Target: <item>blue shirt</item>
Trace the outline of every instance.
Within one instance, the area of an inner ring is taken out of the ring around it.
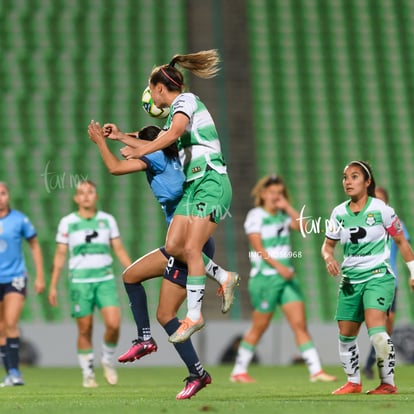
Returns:
[[[398,278],[397,259],[398,247],[393,239],[391,239],[390,244],[390,255],[389,262],[392,270],[396,278],[396,285],[398,285]],[[410,238],[407,230],[403,222],[401,222],[401,223],[404,233],[405,238],[410,242]]]
[[[27,277],[27,270],[25,264],[22,247],[22,242],[23,238],[28,240],[36,236],[36,231],[29,218],[19,211],[13,209],[4,217],[0,218],[0,283],[7,283],[12,282],[13,278],[22,276]]]
[[[148,154],[140,159],[147,164],[146,174],[148,182],[152,190],[154,195],[160,204],[165,214],[167,223],[171,222],[174,212],[183,194],[183,185],[185,178],[181,164],[178,158],[173,159],[166,157],[162,150],[160,150],[153,153]]]

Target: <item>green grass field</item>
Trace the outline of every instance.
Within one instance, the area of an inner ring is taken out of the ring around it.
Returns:
[[[180,414],[204,412],[219,413],[247,413],[251,414],[298,413],[314,414],[318,413],[396,413],[401,414],[414,412],[414,366],[407,365],[398,367],[397,374],[398,395],[384,396],[372,396],[364,394],[339,396],[330,395],[331,391],[346,381],[340,366],[325,369],[341,378],[334,384],[317,383],[313,384],[308,381],[307,371],[304,366],[277,367],[252,366],[250,372],[258,381],[254,384],[233,384],[228,381],[231,366],[215,366],[208,369],[212,376],[214,382],[190,400],[178,401],[174,397],[182,388],[184,384],[182,380],[186,375],[185,368],[158,367],[140,368],[138,362],[130,368],[119,368],[119,384],[111,387],[104,382],[100,368],[96,372],[99,385],[98,389],[84,389],[81,385],[81,376],[79,368],[22,368],[26,386],[0,388],[0,413],[85,414],[97,413],[102,414],[144,414],[163,413]],[[365,380],[364,391],[377,387],[377,380]]]

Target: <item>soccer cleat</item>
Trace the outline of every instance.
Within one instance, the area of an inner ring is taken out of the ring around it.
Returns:
[[[222,296],[222,306],[221,313],[227,313],[231,307],[234,300],[234,295],[236,287],[240,284],[240,277],[237,273],[233,272],[228,272],[228,276],[226,281],[221,285],[217,291],[217,295]]]
[[[212,382],[210,375],[205,371],[202,376],[197,376],[193,374],[183,380],[186,381],[186,385],[181,392],[177,394],[176,399],[178,400],[189,399],[193,396],[200,390],[205,387]]]
[[[117,358],[120,363],[133,362],[138,359],[153,352],[156,352],[158,348],[156,343],[154,339],[150,338],[151,339],[145,340],[137,339],[132,341],[133,344],[129,350]]]
[[[201,315],[199,320],[195,322],[190,319],[191,318],[186,317],[181,323],[178,329],[168,338],[169,342],[174,343],[180,343],[184,342],[189,339],[191,335],[197,331],[202,329],[205,324]]]
[[[332,394],[337,395],[348,394],[357,393],[361,393],[362,391],[362,384],[358,384],[350,382],[348,382],[342,386],[334,391],[333,390]]]
[[[386,394],[397,394],[397,387],[390,384],[382,383],[374,390],[367,391],[367,394],[373,395]]]
[[[0,385],[2,387],[15,386],[19,386],[24,385],[24,382],[21,374],[19,370],[15,369],[10,369],[7,376],[5,377],[3,381]]]
[[[116,371],[113,365],[102,361],[101,364],[103,369],[104,377],[108,384],[111,385],[116,385],[118,381],[118,376]]]
[[[98,387],[98,383],[97,385],[94,374],[93,374],[83,377],[83,387],[88,388],[94,388]]]
[[[9,375],[7,375],[0,384],[0,387],[6,387],[13,386],[13,384]]]
[[[310,382],[314,383],[317,382],[331,382],[336,381],[337,378],[335,376],[328,374],[323,371],[321,371],[315,374],[310,377]]]
[[[232,375],[230,377],[230,381],[236,383],[255,383],[256,381],[246,372],[244,373],[243,373]]]

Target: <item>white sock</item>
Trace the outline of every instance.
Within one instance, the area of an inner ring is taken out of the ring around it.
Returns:
[[[199,320],[201,316],[201,311],[203,296],[204,296],[206,276],[193,276],[187,275],[187,283],[186,287],[187,291],[187,309],[188,307],[187,316],[188,318],[195,322]]]
[[[142,334],[143,332],[142,338],[144,341],[148,340],[152,338],[151,329],[152,328],[148,327],[146,328],[142,328]]]
[[[255,346],[247,343],[242,340],[239,346],[237,355],[234,367],[232,371],[231,375],[236,375],[244,373],[247,373],[248,367],[254,355]]]
[[[116,344],[109,344],[104,342],[102,345],[102,355],[101,362],[106,364],[113,365],[114,365],[114,360],[116,348]]]
[[[384,331],[376,333],[370,336],[370,340],[375,350],[376,354],[376,359],[381,381],[381,383],[389,384],[394,386],[395,384],[394,380],[395,356],[395,351],[393,343],[388,333]]]
[[[308,349],[303,350],[300,346],[301,355],[307,366],[310,374],[312,376],[322,371],[322,369],[318,353],[316,349],[313,344],[314,343],[309,343],[309,345]]]
[[[228,277],[228,272],[206,256],[205,255],[205,260],[208,259],[208,263],[205,263],[205,268],[207,276],[217,281],[220,285],[226,282],[226,281]]]
[[[361,384],[361,379],[359,365],[359,348],[355,337],[352,341],[346,342],[339,340],[339,354],[341,363],[348,378],[348,381],[357,384]]]
[[[94,376],[94,356],[93,352],[90,352],[86,353],[78,353],[78,360],[82,371],[83,377]]]

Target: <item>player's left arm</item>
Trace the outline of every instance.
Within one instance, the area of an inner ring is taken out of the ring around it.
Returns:
[[[34,286],[36,294],[42,293],[45,289],[45,283],[43,263],[43,257],[41,247],[36,236],[29,239],[28,240],[35,267],[36,276]]]
[[[403,232],[398,232],[393,238],[399,250],[401,255],[407,266],[410,272],[409,286],[414,292],[414,253],[412,249]]]
[[[143,156],[165,148],[177,141],[180,136],[184,133],[189,122],[188,116],[183,113],[179,112],[173,115],[173,119],[170,126],[168,130],[161,132],[154,141],[151,141],[144,145],[139,148],[124,147],[120,150],[122,155],[128,160],[130,159],[139,158],[143,157]]]
[[[132,263],[130,258],[124,247],[120,237],[115,238],[111,239],[111,246],[113,250],[119,261],[124,268],[126,268]]]
[[[398,249],[410,272],[409,286],[413,292],[414,290],[414,253],[410,245],[405,236],[402,224],[398,217],[395,213],[393,208],[387,205],[382,212],[382,215],[384,226],[387,232],[393,239]]]

